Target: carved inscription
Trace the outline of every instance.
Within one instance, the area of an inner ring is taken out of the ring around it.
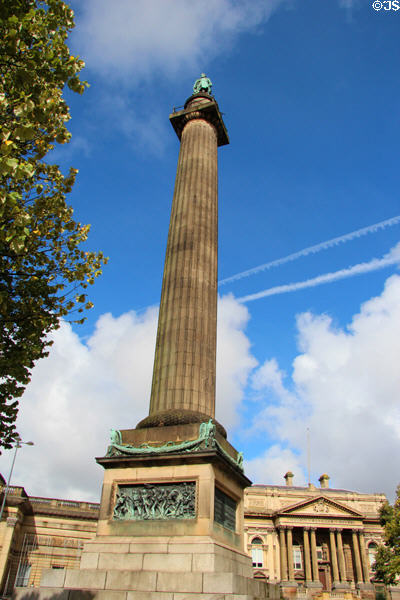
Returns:
[[[294,518],[282,520],[280,521],[280,525],[295,526],[303,526],[307,523],[308,524],[316,524],[320,527],[346,527],[351,526],[352,529],[359,522],[345,519],[331,519],[321,515],[319,518],[315,517],[309,517],[307,516],[304,520],[300,518]]]
[[[181,482],[183,483],[129,485],[119,486],[113,511],[113,518],[117,520],[147,520],[190,519],[195,518],[195,482]]]
[[[264,507],[265,504],[265,500],[264,499],[250,498],[249,503],[250,506],[259,507]]]

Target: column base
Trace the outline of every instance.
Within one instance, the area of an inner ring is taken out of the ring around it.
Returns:
[[[298,590],[298,583],[295,581],[284,581],[279,584],[280,590],[281,599],[286,600],[295,600],[297,596]]]
[[[332,589],[339,590],[346,590],[350,589],[350,586],[348,582],[333,582],[332,587]]]
[[[373,584],[369,583],[357,583],[356,586],[357,589],[364,590],[374,590],[375,588]]]
[[[306,582],[305,584],[307,588],[320,589],[324,588],[323,587],[322,583],[319,581],[309,581],[311,582]]]

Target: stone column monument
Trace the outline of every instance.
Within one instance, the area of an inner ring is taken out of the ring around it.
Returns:
[[[171,113],[170,121],[181,143],[165,261],[149,415],[134,428],[112,432],[106,455],[95,460],[105,469],[97,534],[94,540],[85,544],[79,570],[46,572],[42,579],[39,599],[46,599],[62,588],[65,599],[94,598],[112,600],[258,600],[267,597],[267,585],[253,579],[251,559],[243,550],[243,489],[251,483],[243,473],[243,457],[227,442],[225,429],[213,419],[215,414],[218,202],[217,148],[230,142],[209,78],[202,74],[182,110]]]

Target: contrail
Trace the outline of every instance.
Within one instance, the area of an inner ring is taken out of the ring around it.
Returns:
[[[354,239],[400,223],[400,215],[371,225],[332,239],[320,243],[306,248],[282,258],[277,259],[267,263],[239,273],[219,281],[219,285],[223,285],[255,274],[262,271],[296,260],[299,258],[325,250],[342,243],[345,243]]]
[[[328,273],[300,282],[293,283],[272,287],[257,293],[252,294],[238,298],[239,302],[244,303],[270,296],[295,291],[328,283],[381,269],[394,264],[400,264],[400,242],[379,260],[375,258],[368,262],[361,263],[335,272]]]

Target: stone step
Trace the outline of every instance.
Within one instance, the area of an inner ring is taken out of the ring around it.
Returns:
[[[265,600],[268,596],[268,586],[262,582],[230,572],[185,572],[103,569],[65,570],[45,569],[42,574],[41,586],[37,600],[88,600],[98,599],[109,600],[165,600]],[[17,595],[15,600],[32,600],[24,589],[25,595]]]
[[[42,573],[41,587],[62,588],[70,589],[89,590],[129,591],[148,592],[165,592],[187,594],[236,594],[240,596],[253,595],[267,598],[267,586],[263,583],[245,576],[230,572],[188,572],[131,570],[103,569],[62,570],[46,569]]]
[[[60,590],[60,588],[44,588],[36,589],[16,588],[15,592],[13,596],[13,600],[50,600],[263,600],[253,595],[231,594],[186,593],[166,592],[121,591],[99,590]]]
[[[116,550],[109,552],[86,552],[81,555],[80,569],[85,571],[94,569],[105,570],[153,571],[189,572],[230,572],[247,577],[252,578],[253,571],[249,557],[243,560],[241,556],[232,552],[218,553],[214,551],[208,552],[196,552],[194,547],[185,552],[176,552],[177,548],[174,548],[174,552],[165,553],[159,552],[135,552],[123,553]]]

